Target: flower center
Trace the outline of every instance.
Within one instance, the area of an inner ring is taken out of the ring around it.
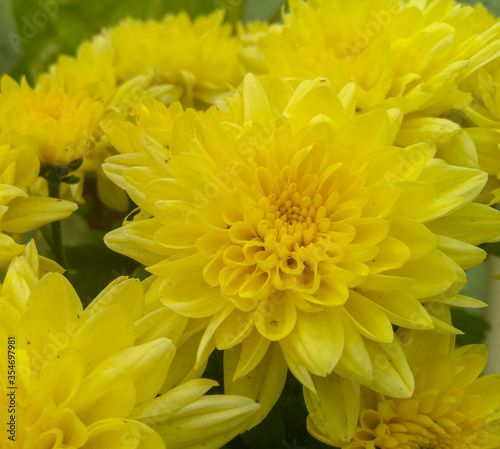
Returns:
[[[43,97],[38,95],[31,99],[27,105],[26,108],[29,114],[38,119],[42,120],[46,118],[46,117],[50,117],[56,120],[60,120],[63,115],[65,107],[63,103],[62,98],[60,98],[53,93],[51,93]]]
[[[298,193],[296,184],[292,183],[288,187],[278,198],[274,193],[259,202],[259,207],[265,214],[258,227],[258,232],[261,237],[265,239],[268,235],[274,235],[279,243],[287,247],[291,252],[299,246],[306,246],[317,239],[319,233],[329,230],[330,222],[326,215],[326,208],[322,206],[323,198],[321,194],[316,194],[312,199],[308,196],[302,196]]]

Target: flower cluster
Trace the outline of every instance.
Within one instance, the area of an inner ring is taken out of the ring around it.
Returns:
[[[452,323],[450,308],[481,308],[487,304],[463,294],[468,269],[482,264],[487,254],[482,244],[500,242],[500,163],[500,68],[500,23],[481,6],[463,6],[452,0],[289,0],[279,23],[240,24],[234,35],[221,10],[192,20],[184,13],[146,21],[129,18],[83,43],[74,57],[63,55],[33,86],[3,75],[0,96],[0,260],[6,275],[0,290],[0,344],[6,354],[9,339],[15,338],[15,387],[7,382],[13,367],[0,358],[1,424],[15,418],[16,432],[1,434],[2,448],[217,448],[263,421],[280,398],[289,371],[302,387],[309,433],[322,442],[348,449],[493,449],[500,446],[500,375],[481,375],[488,357],[483,344],[455,348],[455,336],[463,332]],[[98,202],[127,216],[102,238],[108,248],[139,263],[133,277],[118,276],[85,308],[68,278],[59,221],[69,216],[85,198],[89,179],[97,180]],[[222,373],[223,394],[204,394],[219,382],[201,378],[208,363]],[[44,228],[39,248],[22,234],[52,223],[51,232]],[[11,388],[15,388],[15,407],[9,406]]]

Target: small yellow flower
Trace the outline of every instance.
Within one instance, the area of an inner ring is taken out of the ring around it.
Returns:
[[[186,106],[203,108],[230,92],[230,86],[238,86],[243,76],[243,69],[237,58],[241,45],[236,37],[231,36],[231,26],[223,23],[224,13],[221,9],[207,16],[201,16],[193,21],[184,13],[166,16],[163,20],[142,21],[129,18],[117,26],[106,30],[81,46],[75,58],[62,55],[48,73],[40,77],[40,82],[55,85],[71,98],[87,96],[103,104],[108,125],[117,117],[134,121],[134,111],[139,103],[154,98],[167,104],[180,100]],[[106,156],[116,153],[104,138],[97,141],[93,151],[85,154],[82,167],[74,174],[82,179],[86,172],[96,171],[98,193],[104,204],[115,210],[126,211],[129,205],[127,196],[106,178],[100,167]],[[81,197],[81,184],[72,188],[69,196]],[[102,137],[97,129],[95,137]],[[82,125],[85,121],[79,118],[78,123]]]
[[[43,83],[48,81],[59,86],[67,94],[74,97],[83,91],[87,92],[91,98],[95,100],[108,98],[112,93],[116,86],[116,76],[113,67],[112,51],[104,46],[100,46],[98,42],[92,42],[86,41],[77,50],[76,58],[66,55],[61,55],[55,64],[50,68],[49,73],[43,74],[39,77],[39,82]]]
[[[8,271],[0,293],[0,346],[6,355],[8,341],[12,342],[16,366],[9,368],[6,356],[0,362],[0,373],[2,447],[32,449],[66,447],[90,449],[131,447],[145,449],[198,447],[219,448],[247,427],[260,406],[249,399],[236,396],[202,396],[217,382],[178,375],[189,370],[177,363],[173,379],[168,375],[176,350],[171,340],[164,335],[170,331],[166,324],[156,325],[157,316],[166,317],[160,308],[145,304],[142,284],[136,279],[117,278],[84,311],[77,295],[67,280],[57,272],[44,273],[47,269],[58,270],[57,266],[47,266],[47,262],[39,259],[33,242],[27,248],[25,256],[14,259]],[[13,419],[15,431],[11,433],[9,424]],[[7,370],[14,371],[13,377],[7,378]],[[12,405],[8,393],[15,395]]]
[[[34,151],[40,159],[41,163],[46,165],[65,166],[89,153],[93,148],[98,132],[99,121],[103,113],[102,103],[93,101],[84,90],[74,96],[70,96],[55,84],[47,80],[33,90],[23,78],[20,85],[8,76],[4,75],[1,81],[0,108],[0,142],[9,144],[24,151]]]
[[[483,345],[467,345],[453,351],[453,342],[442,335],[435,334],[419,335],[412,333],[411,341],[407,341],[405,351],[415,376],[415,391],[410,398],[398,398],[377,394],[367,389],[362,388],[359,420],[351,442],[335,441],[325,435],[321,428],[327,433],[332,427],[326,420],[316,419],[312,416],[308,419],[308,428],[315,437],[328,444],[347,449],[438,449],[492,449],[500,446],[500,421],[498,412],[500,407],[500,375],[479,376],[487,363],[487,348]]]
[[[392,145],[402,118],[399,110],[378,110],[355,116],[354,86],[348,85],[338,96],[325,79],[302,82],[296,90],[279,78],[247,76],[239,93],[229,99],[226,112],[213,108],[202,114],[191,110],[179,115],[175,105],[170,112],[152,111],[139,130],[128,122],[116,127],[109,137],[126,153],[109,158],[103,170],[126,191],[140,208],[104,239],[111,249],[141,261],[155,277],[148,294],[158,296],[170,309],[192,319],[202,319],[205,330],[199,344],[197,363],[202,365],[215,347],[225,352],[226,389],[258,371],[251,382],[273,379],[273,395],[263,395],[263,410],[278,398],[288,367],[303,384],[314,391],[312,375],[325,376],[334,371],[351,376],[377,390],[399,396],[411,396],[414,381],[402,354],[381,374],[371,364],[379,355],[398,346],[392,325],[421,329],[439,328],[446,332],[458,332],[427,312],[422,303],[437,301],[457,305],[482,305],[471,299],[456,295],[467,281],[463,269],[479,264],[486,254],[474,245],[499,238],[499,212],[473,201],[487,180],[484,171],[448,165],[437,158],[430,147],[422,142],[403,148]]]
[[[206,16],[200,16],[192,22],[186,13],[166,16],[162,21],[143,21],[128,19],[114,28],[109,29],[95,39],[94,45],[112,49],[113,63],[118,84],[133,86],[131,90],[124,90],[123,95],[128,102],[138,102],[139,91],[149,88],[152,94],[169,104],[179,99],[187,106],[212,104],[218,96],[229,91],[229,86],[237,86],[242,78],[243,70],[238,60],[240,45],[237,38],[231,36],[231,26],[223,23],[224,12],[220,10]]]

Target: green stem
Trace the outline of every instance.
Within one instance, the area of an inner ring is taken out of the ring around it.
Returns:
[[[62,231],[61,221],[56,221],[51,223],[52,233],[52,249],[54,253],[55,257],[57,263],[63,267],[66,271],[66,277],[67,273],[68,266],[63,244]],[[58,180],[48,180],[48,184],[49,194],[50,197],[60,199],[60,192],[61,182]]]

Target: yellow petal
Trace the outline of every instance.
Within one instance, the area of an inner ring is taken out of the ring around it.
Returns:
[[[179,386],[158,397],[153,400],[136,407],[129,417],[133,419],[138,419],[145,420],[152,419],[157,422],[168,419],[170,415],[199,398],[213,387],[218,385],[217,381],[206,379],[194,379]]]
[[[40,384],[44,390],[48,392],[60,408],[64,408],[78,390],[84,375],[84,370],[83,359],[77,350],[72,349],[68,349],[61,352],[58,357],[51,360],[42,371],[39,377]]]
[[[262,405],[255,418],[249,424],[249,428],[253,427],[262,421],[267,415],[273,407],[280,396],[285,383],[288,369],[279,346],[274,342],[269,348],[266,354],[258,365],[250,372],[244,376],[234,380],[237,365],[241,355],[241,348],[237,347],[224,352],[224,382],[225,394],[239,395],[247,397]]]
[[[373,378],[373,371],[369,353],[368,352],[364,340],[359,333],[351,319],[345,313],[342,320],[344,331],[344,347],[343,352],[335,370],[338,374],[346,378],[353,378],[365,382],[370,382]]]
[[[349,298],[344,307],[345,311],[352,320],[359,332],[366,337],[376,341],[390,343],[394,337],[392,326],[390,321],[386,314],[369,299],[351,289]]]
[[[433,327],[431,318],[424,307],[415,297],[408,293],[403,291],[395,292],[372,292],[364,291],[363,294],[381,308],[393,324],[412,329],[429,329]]]
[[[444,255],[435,249],[432,253],[419,261],[409,262],[402,268],[393,271],[393,274],[404,277],[413,278],[416,282],[405,290],[419,299],[437,295],[447,290],[458,278],[457,274]]]
[[[217,349],[222,350],[226,350],[233,347],[243,341],[253,329],[254,325],[251,312],[243,312],[239,309],[235,309],[231,313],[218,327],[215,332],[215,341]]]
[[[0,236],[0,267],[10,263],[12,259],[21,254],[23,250],[23,246],[16,243],[12,238],[12,237],[2,233]]]
[[[342,322],[338,310],[336,308],[316,313],[310,313],[298,312],[297,323],[292,332],[280,342],[283,351],[289,353],[291,357],[301,363],[310,373],[320,376],[325,376],[331,373],[338,361],[342,353],[344,345],[344,334]]]
[[[465,205],[458,210],[451,214],[440,218],[427,224],[427,226],[433,233],[457,239],[473,245],[477,245],[489,241],[494,242],[500,240],[500,233],[499,229],[500,217],[500,212],[490,207],[481,204],[473,203]]]
[[[292,330],[296,322],[297,313],[294,302],[288,293],[278,291],[266,300],[262,301],[254,313],[253,317],[257,328],[262,335],[272,341],[277,341],[287,336]]]
[[[444,236],[437,236],[438,240],[438,249],[441,251],[457,263],[463,270],[479,265],[486,258],[487,254],[483,249],[457,239]]]
[[[409,260],[417,260],[427,255],[436,247],[437,243],[436,236],[423,225],[417,221],[404,218],[390,220],[390,235],[404,243],[410,250],[410,256]]]
[[[112,306],[116,304],[122,304],[129,310],[131,317],[134,321],[143,317],[144,307],[144,291],[140,282],[138,279],[128,279],[122,276],[116,279],[106,286],[96,298],[89,305],[86,309],[86,314],[94,314],[101,309]]]
[[[360,402],[360,395],[359,384],[352,379],[344,378],[334,373],[324,377],[314,376],[314,384],[316,388],[317,395],[304,388],[304,397],[311,419],[320,431],[331,440],[344,442],[348,442],[352,437],[356,427],[358,419]]]
[[[95,367],[107,357],[116,352],[125,348],[133,345],[134,339],[134,329],[132,320],[129,311],[122,305],[117,305],[99,310],[99,311],[89,316],[75,333],[71,346],[72,347],[81,351],[87,363],[86,368],[87,372],[91,370]]]
[[[162,385],[166,377],[168,368],[175,353],[175,348],[169,339],[161,338],[141,345],[133,346],[116,353],[101,363],[96,370],[104,370],[117,369],[123,372],[135,382],[136,388],[136,403],[139,404],[154,398]]]
[[[393,342],[386,344],[366,341],[366,346],[371,358],[374,376],[373,381],[367,384],[370,388],[385,395],[399,398],[403,397],[408,398],[413,394],[414,386],[414,380],[412,372],[406,360],[402,346],[396,338]]]
[[[40,197],[29,197],[27,198],[18,198],[9,202],[9,208],[3,217],[2,224],[4,230],[8,232],[22,233],[34,230],[46,224],[66,218],[78,208],[77,204],[69,201],[52,198]]]
[[[237,379],[244,376],[250,372],[260,363],[267,352],[271,342],[263,336],[255,328],[243,341],[241,344],[241,350],[237,365],[235,369],[233,380]]]
[[[139,422],[125,419],[109,418],[96,423],[89,428],[89,439],[85,445],[85,449],[98,449],[102,448],[115,449],[166,449],[164,440],[150,427]]]
[[[247,429],[261,406],[250,399],[244,397],[228,395],[209,395],[202,397],[176,412],[168,421],[158,423],[156,430],[168,444],[170,449],[217,449]]]

